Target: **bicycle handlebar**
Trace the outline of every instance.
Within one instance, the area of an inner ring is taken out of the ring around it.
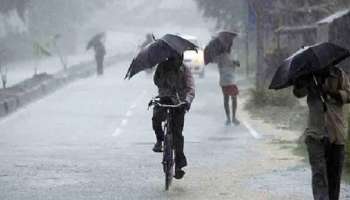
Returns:
[[[186,104],[186,102],[182,102],[178,104],[174,105],[164,104],[162,104],[158,102],[153,102],[155,105],[166,108],[176,108],[181,107],[181,106]]]
[[[161,103],[157,100],[153,98],[150,102],[149,105],[149,107],[153,105],[155,105],[165,108],[177,108],[181,107],[181,106],[186,104],[186,102],[181,102],[178,104],[173,105],[169,104],[163,104]]]

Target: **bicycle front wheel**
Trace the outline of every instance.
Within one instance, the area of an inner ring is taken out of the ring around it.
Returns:
[[[174,151],[172,147],[172,135],[166,135],[165,138],[164,142],[163,161],[163,168],[165,175],[165,190],[168,190],[172,182],[172,181],[174,174]]]

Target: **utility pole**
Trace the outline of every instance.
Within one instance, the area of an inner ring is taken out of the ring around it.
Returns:
[[[249,50],[249,31],[247,27],[246,30],[246,34],[245,32],[246,36],[245,48],[246,56],[246,76],[248,77],[250,73],[250,68],[249,59],[250,55]]]
[[[245,35],[246,33],[245,41],[246,39],[245,44],[246,60],[246,76],[248,77],[250,73],[250,65],[249,61],[250,57],[249,46],[249,35],[250,19],[250,6],[248,0],[246,3],[246,12],[247,10],[246,18]]]

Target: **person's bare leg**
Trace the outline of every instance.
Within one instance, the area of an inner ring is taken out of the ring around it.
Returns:
[[[232,100],[232,123],[236,124],[234,125],[239,125],[240,123],[239,121],[236,117],[237,107],[238,101],[237,103],[238,99],[237,101],[237,96],[231,96]]]
[[[224,94],[223,93],[224,101],[224,106],[226,117],[226,125],[230,125],[231,123],[230,111],[229,100],[229,96]]]

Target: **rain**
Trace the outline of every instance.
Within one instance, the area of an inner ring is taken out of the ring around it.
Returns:
[[[0,200],[70,199],[75,200],[130,200],[196,199],[281,200],[303,200],[307,199],[324,200],[350,199],[350,106],[350,38],[350,1],[345,0],[101,0],[0,0]]]

